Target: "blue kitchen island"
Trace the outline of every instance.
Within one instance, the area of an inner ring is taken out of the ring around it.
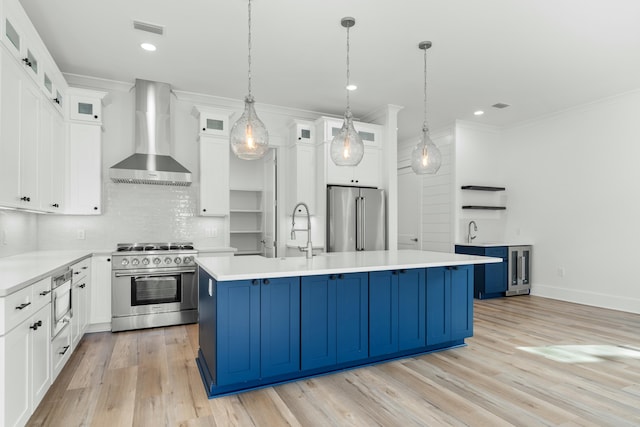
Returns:
[[[503,259],[435,252],[404,250],[337,253],[325,254],[308,259],[300,257],[271,259],[258,256],[228,257],[201,257],[196,260],[199,266],[199,347],[197,362],[207,393],[210,398],[370,364],[464,345],[464,339],[473,335],[473,265],[499,262]]]

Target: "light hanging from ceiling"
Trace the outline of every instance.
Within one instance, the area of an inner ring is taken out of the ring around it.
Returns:
[[[246,160],[254,160],[262,158],[268,150],[268,133],[264,124],[258,117],[254,108],[254,99],[251,93],[251,0],[248,3],[248,94],[245,98],[245,105],[243,113],[233,126],[230,133],[230,141],[232,150],[238,158]]]
[[[355,19],[351,17],[346,17],[341,19],[341,25],[347,29],[347,54],[346,69],[347,85],[346,83],[347,104],[342,127],[340,131],[332,140],[330,146],[330,155],[333,162],[339,166],[355,166],[359,164],[363,157],[364,153],[364,145],[360,136],[354,127],[352,114],[350,110],[349,96],[350,78],[349,56],[350,46],[349,31],[355,24]]]
[[[430,138],[427,120],[427,51],[433,44],[429,41],[424,41],[419,43],[418,47],[424,51],[424,119],[421,138],[413,150],[411,157],[411,166],[413,171],[417,174],[436,174],[441,165],[442,159],[440,151]]]

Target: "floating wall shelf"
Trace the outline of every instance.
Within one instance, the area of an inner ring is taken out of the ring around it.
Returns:
[[[483,186],[472,185],[468,185],[466,186],[461,186],[462,191],[463,190],[468,190],[487,191],[505,191],[505,187],[501,187]]]

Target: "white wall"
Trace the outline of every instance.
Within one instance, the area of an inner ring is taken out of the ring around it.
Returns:
[[[0,210],[0,258],[35,250],[37,246],[37,214],[10,210]]]
[[[505,239],[530,237],[534,244],[532,293],[558,299],[640,313],[640,280],[637,270],[640,208],[640,126],[640,90],[576,108],[517,127],[504,130],[502,147],[496,154],[506,167],[506,182],[509,189],[508,211]]]

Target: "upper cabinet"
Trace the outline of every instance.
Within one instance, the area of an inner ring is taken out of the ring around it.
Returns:
[[[288,178],[286,182],[287,188],[287,208],[286,213],[290,215],[293,209],[298,202],[303,202],[307,204],[311,215],[317,214],[316,207],[316,189],[317,185],[316,160],[316,154],[317,148],[313,122],[299,120],[295,120],[289,127],[289,145],[287,166],[289,167]]]
[[[233,112],[229,110],[223,110],[200,106],[195,106],[191,113],[199,120],[199,139],[200,149],[199,156],[200,182],[199,215],[204,216],[229,216],[229,174],[230,168],[229,155],[230,151],[229,144],[229,118]]]
[[[356,166],[338,166],[330,159],[330,143],[334,136],[338,134],[342,126],[343,120],[323,117],[317,121],[317,128],[321,130],[323,137],[325,154],[326,180],[326,184],[354,186],[381,187],[383,183],[381,173],[381,154],[383,127],[379,125],[359,122],[354,122],[354,127],[359,134],[363,141],[365,148],[364,156],[360,163]]]
[[[102,98],[90,94],[86,95],[82,94],[76,94],[72,91],[69,95],[68,105],[69,107],[69,119],[72,120],[91,123],[102,124]]]

